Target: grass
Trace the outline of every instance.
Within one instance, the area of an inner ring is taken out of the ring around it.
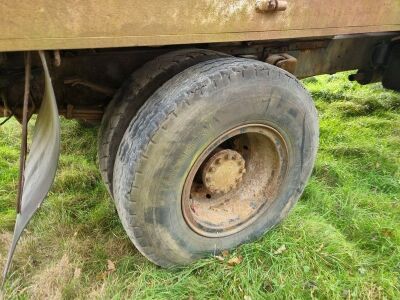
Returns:
[[[85,128],[74,121],[62,120],[62,155],[56,180],[48,198],[30,225],[17,251],[11,275],[5,290],[4,298],[11,299],[60,299],[113,298],[158,299],[400,299],[400,95],[383,89],[380,84],[364,86],[346,81],[346,73],[329,76],[320,76],[303,81],[314,97],[320,116],[321,138],[319,154],[313,174],[303,196],[294,210],[282,224],[253,243],[237,247],[223,262],[209,257],[178,270],[167,270],[156,267],[140,255],[126,236],[100,177],[96,163],[96,128]],[[3,265],[13,226],[15,193],[17,181],[20,130],[15,120],[0,128],[0,266]],[[231,257],[243,257],[242,263],[231,267],[226,263]]]

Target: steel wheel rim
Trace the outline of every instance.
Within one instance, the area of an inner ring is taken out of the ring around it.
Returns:
[[[289,159],[288,148],[284,138],[278,131],[269,125],[259,124],[245,124],[228,130],[207,146],[194,163],[188,174],[183,187],[181,203],[183,215],[187,224],[194,232],[207,237],[224,237],[241,231],[260,217],[277,198],[284,179],[286,175]],[[234,163],[241,164],[241,157],[245,162],[245,171],[241,173],[240,168],[233,167]],[[222,152],[225,156],[225,162],[215,165]],[[215,185],[205,183],[205,177],[211,177]],[[209,167],[215,173],[219,173],[219,177],[212,173],[216,178],[208,175]],[[226,176],[228,182],[229,186],[224,186],[221,177]],[[225,169],[232,170],[233,175],[227,176]],[[231,186],[234,181],[239,183],[232,188]],[[239,154],[234,160],[235,152]]]

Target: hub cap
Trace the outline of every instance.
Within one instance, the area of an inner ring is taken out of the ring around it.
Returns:
[[[235,188],[241,183],[243,176],[245,172],[245,161],[243,157],[238,152],[233,150],[225,149],[218,152],[209,159],[206,163],[202,173],[202,177],[203,183],[208,190],[212,193],[219,194],[223,193],[227,193],[231,191]]]

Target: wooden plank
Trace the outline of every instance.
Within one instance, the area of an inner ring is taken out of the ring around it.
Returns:
[[[75,0],[56,1],[52,0],[24,0],[18,1],[0,0],[0,51],[32,50],[39,49],[61,49],[184,44],[211,42],[218,42],[279,39],[373,32],[400,31],[400,0],[334,0],[330,1],[310,0],[288,0],[288,10],[281,12],[260,13],[255,10],[255,0],[154,0],[150,1],[136,0],[87,0],[83,1]]]

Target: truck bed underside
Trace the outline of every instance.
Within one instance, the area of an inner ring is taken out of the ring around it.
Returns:
[[[320,74],[330,74],[346,70],[371,70],[375,72],[376,67],[371,64],[375,50],[383,45],[389,45],[398,33],[390,33],[350,35],[329,37],[314,39],[293,39],[277,41],[254,41],[230,43],[219,43],[157,47],[143,47],[112,49],[64,50],[60,52],[49,51],[48,55],[53,83],[60,113],[68,118],[74,118],[92,122],[101,120],[105,108],[115,92],[132,72],[147,61],[167,52],[181,48],[199,47],[215,50],[236,56],[240,56],[264,61],[275,54],[286,53],[296,59],[294,73],[299,79]],[[0,88],[2,95],[0,102],[0,116],[12,114],[18,117],[21,113],[24,79],[24,61],[22,52],[0,53]],[[40,104],[43,86],[43,77],[38,57],[34,55],[32,66],[31,113],[35,113]],[[370,81],[380,79],[376,78],[370,78]]]

